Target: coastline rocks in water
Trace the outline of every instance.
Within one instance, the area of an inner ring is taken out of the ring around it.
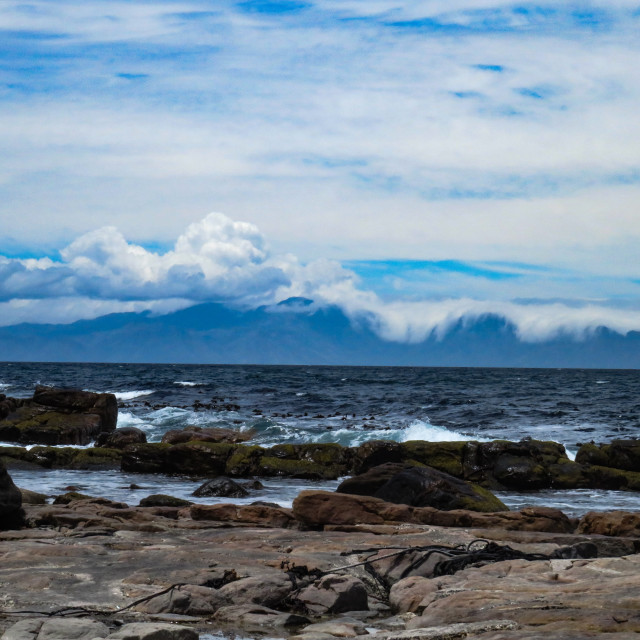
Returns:
[[[123,449],[132,444],[147,443],[146,434],[140,429],[136,427],[123,427],[111,432],[103,432],[96,437],[95,447],[102,447],[114,449]]]
[[[581,446],[576,456],[576,462],[583,464],[594,465],[635,472],[640,471],[640,440],[629,439],[627,440],[614,440],[608,444],[602,444],[588,443]]]
[[[246,489],[231,479],[222,477],[207,481],[194,491],[192,495],[196,497],[224,497],[241,498],[246,497],[250,494]]]
[[[443,510],[463,509],[486,512],[507,511],[508,509],[502,502],[487,490],[429,467],[403,466],[390,464],[372,468],[364,474],[344,481],[336,490],[341,493],[355,493],[359,495],[370,495],[392,503],[423,507],[428,506]]]
[[[32,505],[41,505],[46,504],[48,497],[46,494],[33,491],[27,489],[19,488],[22,498],[22,504],[25,505],[29,504]]]
[[[250,432],[241,432],[236,430],[224,428],[204,428],[196,426],[189,426],[179,430],[171,430],[166,432],[163,436],[161,442],[171,444],[178,444],[193,441],[198,441],[220,443],[229,443],[233,444],[247,441],[251,439],[254,434]]]
[[[113,394],[99,393],[50,387],[37,386],[32,399],[13,401],[6,397],[2,402],[2,413],[6,413],[0,422],[0,440],[28,444],[58,445],[63,444],[86,445],[100,433],[114,430],[117,422],[117,400]]]
[[[11,477],[0,461],[0,529],[9,529],[20,528],[24,523],[24,513],[22,509],[22,495],[20,490],[14,483]]]
[[[342,613],[350,611],[361,611],[368,610],[368,597],[366,589],[362,581],[352,576],[335,574],[328,574],[299,592],[296,598],[309,612],[315,615],[322,615],[332,613]]]

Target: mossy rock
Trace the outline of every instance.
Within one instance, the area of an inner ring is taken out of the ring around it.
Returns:
[[[229,458],[226,464],[225,475],[236,477],[246,477],[260,474],[259,470],[261,461],[266,452],[264,448],[257,445],[250,446],[246,445],[236,445],[235,450]]]
[[[32,468],[39,465],[31,451],[23,447],[18,447],[8,446],[6,447],[0,447],[0,463],[4,464],[5,467],[9,469]]]
[[[34,461],[41,466],[47,468],[71,468],[73,461],[79,450],[73,447],[54,447],[38,446],[33,448],[29,451],[33,456]]]
[[[103,470],[120,469],[121,466],[122,452],[117,449],[98,447],[86,449],[79,449],[68,468],[81,470],[90,469],[99,469]]]
[[[402,444],[402,448],[407,460],[413,460],[425,465],[459,478],[464,477],[464,468],[463,463],[465,447],[467,443],[465,441],[443,442],[409,441]]]
[[[94,498],[88,495],[73,491],[67,493],[56,496],[53,502],[54,505],[65,505],[75,501],[86,500],[91,500]]]
[[[319,464],[340,465],[344,468],[344,473],[348,470],[351,457],[351,453],[350,449],[336,443],[311,443],[307,444],[285,444],[275,445],[265,452],[271,457],[293,460],[308,460]]]
[[[508,511],[509,509],[503,502],[487,489],[478,485],[473,483],[469,483],[472,491],[476,495],[472,498],[460,497],[461,508],[473,511],[482,512],[495,512]]]
[[[588,480],[588,488],[595,488],[613,490],[619,490],[640,491],[640,473],[595,465],[584,466],[584,473]]]
[[[238,445],[200,441],[190,441],[190,442],[173,445],[166,451],[166,469],[167,473],[213,477],[224,474],[228,460],[234,453]]]
[[[167,473],[167,454],[172,445],[161,443],[146,443],[127,446],[122,452],[121,465],[121,470],[127,472],[150,473]]]
[[[556,464],[552,464],[548,467],[550,475],[550,487],[556,489],[571,489],[584,488],[588,486],[588,479],[585,473],[585,467],[567,459],[567,460]]]
[[[45,411],[34,414],[33,410],[23,406],[14,414],[3,422],[0,435],[12,441],[26,443],[35,443],[46,445],[75,444],[75,445],[88,444],[91,440],[100,430],[100,416],[93,414],[67,413],[55,411]]]
[[[267,456],[263,456],[260,460],[259,465],[256,471],[256,475],[267,476],[286,477],[302,479],[321,480],[337,479],[342,473],[342,468],[334,465],[327,465],[305,460],[292,460]]]
[[[608,445],[598,445],[594,443],[585,443],[580,447],[576,456],[576,462],[580,464],[604,466],[609,466]]]

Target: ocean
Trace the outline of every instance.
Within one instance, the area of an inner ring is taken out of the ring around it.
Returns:
[[[640,371],[634,370],[294,366],[30,363],[0,363],[0,393],[16,397],[31,397],[36,384],[70,387],[115,394],[119,402],[118,427],[135,426],[146,432],[149,442],[159,441],[166,431],[191,425],[232,428],[252,433],[251,443],[267,446],[279,443],[334,442],[350,447],[371,439],[447,441],[533,438],[561,442],[572,457],[582,442],[608,442],[617,438],[636,438],[640,433]],[[85,492],[135,504],[149,493],[166,493],[195,500],[189,496],[203,479],[149,476],[108,472],[12,470],[13,479],[20,486],[53,495],[72,485]],[[498,494],[512,509],[531,504],[561,507],[568,515],[613,508],[640,509],[640,494],[615,491],[580,490]],[[267,479],[263,490],[246,500],[267,499],[287,506],[303,487],[334,489],[338,482],[319,483]]]

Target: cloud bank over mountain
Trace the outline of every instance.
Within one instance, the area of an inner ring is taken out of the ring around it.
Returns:
[[[297,296],[314,301],[312,305],[299,307],[299,312],[308,314],[325,307],[338,307],[354,325],[364,325],[385,341],[418,344],[431,337],[441,339],[454,325],[470,325],[488,316],[499,316],[513,326],[517,338],[526,342],[540,342],[567,335],[579,340],[590,336],[601,326],[623,335],[640,327],[640,310],[615,298],[597,301],[569,296],[579,278],[576,274],[566,280],[563,299],[505,300],[505,292],[512,295],[524,273],[522,291],[531,291],[533,274],[538,273],[538,288],[558,278],[552,268],[537,268],[533,265],[475,265],[456,262],[438,263],[431,281],[446,280],[449,291],[458,276],[459,296],[426,295],[423,287],[407,295],[406,286],[377,293],[381,281],[370,275],[371,262],[357,272],[335,261],[318,260],[303,264],[293,255],[272,253],[264,236],[254,224],[235,221],[217,212],[187,227],[168,251],[156,251],[128,241],[115,227],[104,227],[80,236],[59,252],[59,256],[27,259],[0,256],[0,325],[7,326],[22,322],[41,323],[68,323],[116,312],[149,310],[158,315],[206,302],[214,302],[245,310],[272,305]],[[433,264],[418,263],[413,270],[428,270]],[[474,288],[482,289],[484,296],[473,296]],[[395,268],[394,279],[403,278]]]

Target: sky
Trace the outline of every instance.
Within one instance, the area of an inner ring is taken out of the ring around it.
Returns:
[[[640,36],[640,0],[514,2],[507,0],[244,0],[239,2],[107,0],[3,0],[0,13],[0,326],[23,322],[68,322],[116,311],[166,312],[208,300],[255,307],[298,295],[341,307],[354,321],[364,317],[386,339],[417,343],[433,331],[442,333],[456,321],[495,312],[513,322],[522,340],[543,340],[565,331],[580,338],[602,324],[622,333],[640,329]]]

